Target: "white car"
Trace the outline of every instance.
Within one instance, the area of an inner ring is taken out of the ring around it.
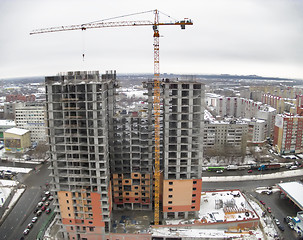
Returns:
[[[275,223],[278,225],[280,225],[280,223],[278,219],[275,219]]]
[[[33,224],[34,223],[38,220],[38,217],[33,217],[32,220]]]
[[[23,232],[24,235],[27,235],[28,234],[30,230],[29,229],[25,229]]]

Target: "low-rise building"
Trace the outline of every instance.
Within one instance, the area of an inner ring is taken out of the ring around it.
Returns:
[[[0,120],[0,141],[4,141],[4,132],[7,130],[16,126],[15,122],[11,120]]]
[[[31,147],[30,132],[31,131],[23,129],[17,128],[13,128],[6,130],[4,133],[4,142],[5,150],[8,152],[24,152],[26,149]]]

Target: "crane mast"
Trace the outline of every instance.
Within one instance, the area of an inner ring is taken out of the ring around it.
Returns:
[[[154,149],[154,177],[155,181],[154,210],[154,224],[159,226],[160,216],[160,99],[161,93],[160,80],[159,57],[159,33],[158,26],[167,25],[177,25],[181,26],[181,29],[185,29],[185,25],[193,25],[192,20],[185,19],[180,21],[170,22],[159,22],[159,10],[153,10],[154,16],[154,22],[150,21],[128,21],[106,22],[104,21],[85,24],[55,27],[40,29],[33,30],[30,34],[37,34],[55,32],[77,30],[84,30],[96,28],[114,27],[141,26],[152,26],[154,32],[153,36],[154,42],[154,68],[153,91],[153,99],[154,121],[154,140],[155,144]]]
[[[154,146],[155,155],[154,153],[155,158],[154,163],[155,161],[154,176],[155,181],[154,210],[154,224],[159,226],[160,212],[160,93],[161,89],[160,88],[160,80],[159,57],[159,37],[160,37],[158,29],[159,18],[157,9],[155,12],[155,17],[153,29],[154,31],[153,39],[154,37],[154,90],[153,102],[154,114],[154,120],[155,148]]]

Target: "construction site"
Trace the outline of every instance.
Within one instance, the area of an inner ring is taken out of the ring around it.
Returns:
[[[152,26],[154,45],[154,78],[142,83],[148,100],[139,108],[131,110],[120,106],[119,85],[115,70],[101,74],[97,71],[80,71],[63,73],[45,78],[47,104],[47,131],[51,164],[52,187],[55,197],[56,224],[60,226],[59,236],[66,239],[166,239],[166,235],[159,237],[153,237],[153,230],[168,224],[168,221],[183,221],[187,219],[191,225],[201,226],[202,220],[197,224],[193,219],[198,219],[201,208],[203,148],[205,85],[192,80],[161,79],[159,67],[159,35],[158,25],[179,26],[184,30],[186,25],[193,25],[190,19],[171,22],[159,22],[159,10],[154,10],[154,21],[97,22],[79,25],[64,26],[35,30],[31,34],[110,27],[141,26]],[[171,238],[168,233],[168,239],[182,239],[180,238]]]
[[[112,209],[117,211],[130,210],[149,210],[152,214],[155,202],[155,168],[154,159],[155,151],[154,142],[153,81],[145,83],[148,100],[145,108],[134,111],[119,109],[117,89],[119,85],[114,71],[100,76],[98,72],[70,72],[52,77],[46,77],[48,124],[48,131],[52,164],[53,190],[58,196],[58,215],[69,236],[76,238],[79,233],[78,228],[86,229],[85,234],[109,233],[111,228],[111,215]],[[160,220],[165,219],[181,219],[198,216],[202,185],[202,144],[204,85],[197,82],[184,82],[165,79],[160,84],[161,93],[160,112],[160,183],[159,206],[161,210]],[[154,223],[155,218],[148,219],[150,225]]]

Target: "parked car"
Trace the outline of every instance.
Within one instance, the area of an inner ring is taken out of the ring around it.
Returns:
[[[289,222],[288,225],[291,229],[294,229],[294,224],[291,222]]]
[[[268,214],[269,213],[271,213],[272,212],[270,207],[267,207]]]
[[[40,209],[43,211],[47,210],[46,209],[46,206],[44,206]]]
[[[40,209],[36,214],[36,216],[40,216],[42,213],[42,211]]]
[[[50,201],[54,200],[53,199],[53,196],[49,196],[48,199]]]
[[[46,210],[46,214],[49,214],[51,212],[51,208],[47,208]]]
[[[39,202],[38,205],[38,207],[42,207],[44,203],[43,202]]]
[[[29,223],[27,226],[28,229],[31,229],[33,227],[33,223]]]
[[[252,173],[254,171],[252,170],[248,170],[248,173]]]
[[[260,203],[263,205],[265,205],[265,202],[261,200]]]
[[[286,228],[282,225],[278,225],[278,228],[282,231],[286,230],[284,229]]]
[[[23,232],[24,235],[27,235],[28,234],[30,230],[29,229],[25,229]]]
[[[50,203],[47,201],[45,202],[45,206],[49,206]]]
[[[273,220],[275,221],[276,225],[280,225],[280,223],[278,219]]]
[[[36,222],[38,218],[37,217],[33,217],[32,220],[33,224],[34,223]]]
[[[50,192],[48,191],[46,191],[45,194],[46,197],[49,197],[50,196]]]
[[[36,208],[33,213],[35,214],[36,213],[39,211],[39,208]]]
[[[47,200],[47,197],[43,197],[41,201],[44,202]]]

